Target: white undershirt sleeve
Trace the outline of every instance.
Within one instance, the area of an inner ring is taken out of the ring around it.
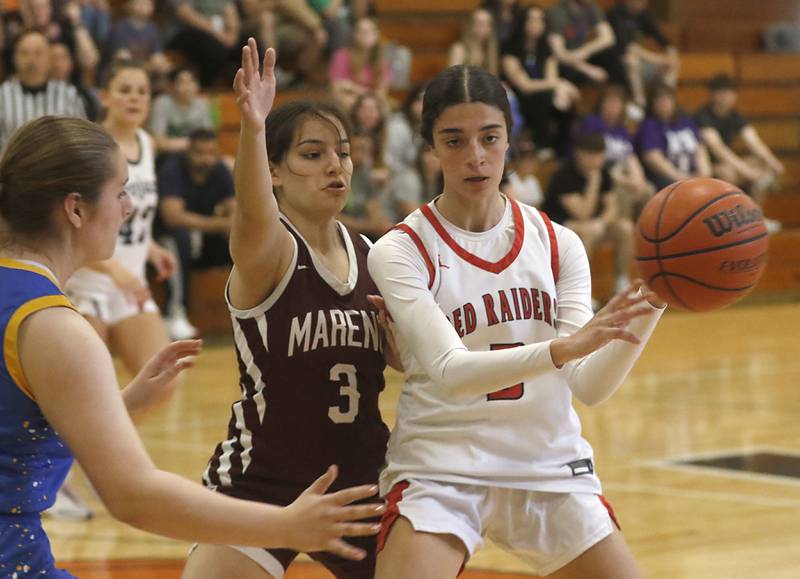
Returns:
[[[640,339],[640,344],[636,345],[619,340],[615,340],[584,358],[567,363],[562,369],[575,398],[588,405],[595,405],[608,399],[623,383],[653,332],[664,310],[650,306],[651,312],[630,322],[628,329]],[[583,244],[575,233],[568,229],[556,225],[559,244],[560,260],[560,274],[557,286],[558,306],[558,329],[560,338],[573,334],[592,319],[591,298],[591,283],[588,260]]]
[[[509,385],[531,379],[548,372],[557,371],[550,356],[550,341],[503,350],[474,352],[469,351],[435,301],[428,287],[428,273],[422,257],[408,234],[393,230],[376,243],[369,254],[368,263],[370,274],[378,287],[394,322],[394,330],[432,381],[447,389],[452,397],[472,397],[489,394]]]

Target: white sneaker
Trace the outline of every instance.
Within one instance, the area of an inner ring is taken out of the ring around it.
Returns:
[[[94,517],[94,511],[76,494],[72,491],[68,485],[63,485],[57,493],[55,502],[52,507],[44,513],[55,518],[67,520],[88,520]]]
[[[191,324],[186,317],[182,315],[165,318],[165,322],[170,336],[172,340],[180,340],[195,338],[199,333],[196,327]]]
[[[768,234],[774,234],[780,232],[782,229],[782,223],[776,220],[764,217],[763,219],[767,230]]]

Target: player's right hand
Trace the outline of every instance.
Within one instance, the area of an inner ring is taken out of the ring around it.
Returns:
[[[276,56],[274,48],[268,48],[265,53],[263,67],[263,72],[259,73],[260,65],[256,41],[250,36],[247,46],[243,47],[241,65],[236,74],[233,85],[237,104],[241,113],[243,125],[254,130],[265,130],[265,120],[271,109],[276,91],[276,81],[274,71]]]
[[[109,269],[109,274],[115,284],[125,295],[129,302],[136,304],[140,309],[152,297],[148,286],[144,281],[121,265],[116,264]]]
[[[337,466],[330,466],[326,473],[309,486],[293,503],[283,510],[287,518],[286,529],[287,546],[295,550],[306,552],[327,551],[347,559],[358,560],[363,559],[366,555],[365,551],[348,544],[341,538],[349,536],[364,536],[377,534],[381,526],[376,523],[358,523],[353,521],[380,516],[386,508],[381,502],[354,506],[349,503],[373,496],[377,493],[377,487],[373,485],[365,485],[346,489],[330,494],[324,494],[337,477]]]
[[[645,301],[657,300],[657,296],[643,284],[642,280],[637,280],[627,289],[613,297],[586,325],[570,336],[554,340],[551,344],[551,358],[558,368],[570,361],[582,358],[601,348],[613,340],[620,340],[635,344],[640,342],[639,338],[626,328],[632,319],[651,313],[653,305],[643,305]]]

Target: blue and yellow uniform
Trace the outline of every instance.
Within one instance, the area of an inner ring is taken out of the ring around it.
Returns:
[[[52,428],[39,408],[22,370],[17,349],[18,331],[22,323],[29,315],[50,307],[74,307],[63,294],[52,274],[42,266],[8,259],[0,259],[0,331],[2,335],[0,365],[0,577],[55,577],[60,579],[74,577],[65,571],[56,569],[49,542],[41,524],[40,513],[50,507],[72,464],[73,456],[63,440]]]

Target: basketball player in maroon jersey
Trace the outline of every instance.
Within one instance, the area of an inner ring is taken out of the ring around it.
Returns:
[[[203,477],[206,486],[228,495],[282,505],[291,503],[329,464],[338,464],[340,475],[333,489],[362,483],[375,484],[384,461],[388,430],[379,413],[378,398],[383,388],[384,352],[377,312],[369,304],[367,296],[378,292],[367,271],[368,243],[359,235],[350,233],[336,218],[346,203],[352,170],[345,117],[334,107],[318,103],[292,102],[271,111],[275,94],[274,49],[267,50],[262,75],[254,40],[243,49],[242,66],[233,82],[242,121],[235,175],[237,206],[230,242],[234,266],[226,291],[234,332],[243,397],[233,405],[227,439],[218,445]],[[190,554],[183,577],[224,578],[282,578],[297,551],[201,544]],[[372,579],[375,570],[374,537],[353,540],[365,552],[364,560],[353,562],[325,553],[310,553],[339,578]]]

